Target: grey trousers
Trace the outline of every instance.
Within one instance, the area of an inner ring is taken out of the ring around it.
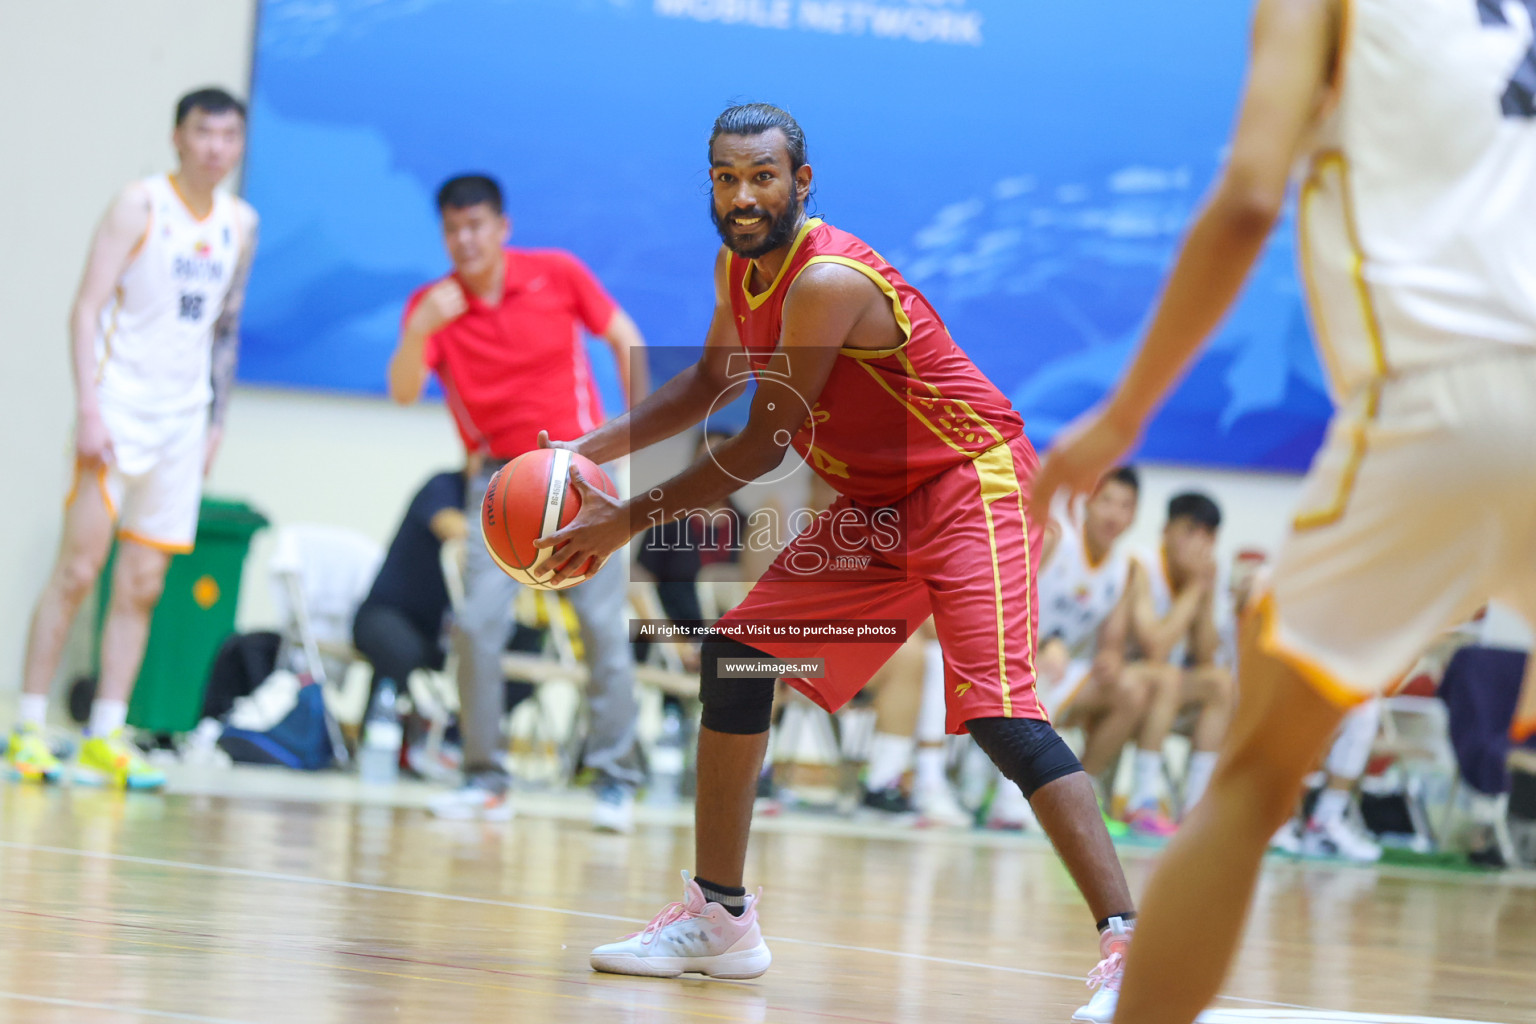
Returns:
[[[458,685],[465,776],[484,771],[500,771],[500,755],[506,748],[503,733],[504,678],[501,661],[512,623],[512,604],[521,586],[498,568],[486,550],[480,523],[480,509],[493,469],[475,475],[467,491],[467,514],[470,524],[466,555],[464,604],[452,633],[458,657]],[[644,781],[633,756],[638,711],[632,653],[625,616],[627,575],[623,551],[618,553],[592,578],[564,592],[578,616],[590,680],[587,692],[590,727],[583,761],[604,780],[633,787]]]

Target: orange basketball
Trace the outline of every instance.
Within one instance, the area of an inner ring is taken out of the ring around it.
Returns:
[[[550,535],[571,522],[579,512],[581,501],[569,472],[574,466],[588,483],[617,498],[616,488],[603,470],[589,459],[561,448],[531,450],[508,463],[492,476],[482,506],[482,528],[487,551],[502,570],[520,582],[539,589],[564,589],[588,579],[601,568],[602,562],[589,559],[582,571],[557,584],[548,581],[553,570],[545,566],[555,554],[552,549],[534,548],[534,540]]]

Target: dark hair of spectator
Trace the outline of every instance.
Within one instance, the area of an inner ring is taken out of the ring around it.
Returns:
[[[779,107],[764,103],[750,103],[729,107],[716,118],[710,137],[710,159],[713,160],[713,144],[720,135],[757,135],[776,129],[782,130],[786,140],[792,174],[807,162],[807,148],[803,130],[792,115]]]
[[[1207,495],[1196,492],[1185,492],[1175,496],[1169,501],[1167,518],[1169,523],[1179,519],[1185,519],[1214,533],[1219,528],[1222,518],[1220,510],[1216,503]]]
[[[485,203],[497,214],[503,213],[503,196],[500,186],[492,177],[482,174],[466,174],[454,177],[445,182],[438,191],[436,201],[439,214],[449,209],[461,210]]]
[[[220,114],[231,111],[237,112],[244,121],[247,116],[245,104],[228,92],[218,87],[205,87],[188,93],[180,98],[176,106],[175,117],[175,126],[180,127],[193,110],[200,110],[207,114]]]
[[[1116,482],[1129,487],[1138,497],[1140,492],[1139,474],[1133,465],[1127,464],[1116,467],[1105,475],[1100,484],[1101,488],[1105,483]]]

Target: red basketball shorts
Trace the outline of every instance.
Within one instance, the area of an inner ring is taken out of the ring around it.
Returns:
[[[877,642],[847,642],[826,639],[741,641],[774,658],[824,658],[825,678],[785,680],[829,712],[844,706],[929,615],[933,616],[946,664],[947,730],[966,733],[965,723],[974,718],[1011,717],[1049,720],[1036,695],[1034,665],[1038,608],[1035,572],[1041,552],[1042,530],[1028,521],[1029,485],[1039,461],[1028,439],[1022,436],[936,476],[893,505],[874,508],[841,497],[783,551],[740,606],[721,622],[902,620],[903,638]]]

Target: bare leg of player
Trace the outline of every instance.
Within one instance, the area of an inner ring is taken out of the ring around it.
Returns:
[[[874,675],[867,686],[874,694],[875,725],[862,785],[865,807],[873,811],[898,814],[910,811],[912,806],[903,791],[902,780],[912,764],[915,752],[915,735],[923,692],[924,642],[916,638],[907,640]]]
[[[101,677],[97,699],[127,702],[144,656],[151,618],[162,592],[171,555],[142,544],[126,540],[120,543],[114,570],[110,602],[101,640]]]
[[[721,886],[738,887],[743,885],[744,867],[757,782],[766,753],[769,734],[741,735],[723,733],[700,727],[698,740],[696,812],[695,818],[696,848],[695,868],[699,877]]]
[[[74,773],[75,780],[135,789],[159,789],[165,782],[163,771],[144,760],[138,749],[123,737],[129,700],[143,660],[151,619],[162,592],[170,554],[137,542],[124,540],[119,543],[107,616],[101,639],[101,675],[87,730],[88,735],[81,747]]]
[[[628,975],[672,977],[691,972],[722,978],[755,978],[767,970],[773,960],[757,923],[756,902],[742,884],[757,778],[767,749],[768,732],[736,734],[701,726],[698,747],[698,780],[696,802],[696,876],[685,884],[684,899],[667,907],[641,931],[593,949],[590,962],[595,970]]]
[[[1182,695],[1184,704],[1199,702],[1200,710],[1191,737],[1192,746],[1197,751],[1214,751],[1219,749],[1229,725],[1233,710],[1235,685],[1231,675],[1226,669],[1212,666],[1190,670],[1185,676]]]
[[[1137,734],[1138,747],[1144,750],[1161,752],[1162,746],[1172,728],[1182,703],[1182,682],[1179,670],[1171,665],[1146,662],[1135,662],[1124,667],[1123,674],[1128,675],[1139,688],[1145,689],[1148,695],[1148,707],[1141,727]]]
[[[1132,790],[1126,808],[1126,821],[1137,834],[1154,837],[1167,837],[1176,829],[1173,823],[1163,812],[1161,796],[1164,770],[1163,746],[1183,702],[1183,670],[1166,663],[1134,662],[1124,667],[1121,673],[1148,691],[1148,708],[1137,734]]]
[[[1105,710],[1086,732],[1086,741],[1082,757],[1084,769],[1090,776],[1097,777],[1104,773],[1120,753],[1147,713],[1155,687],[1146,675],[1133,675],[1122,672],[1112,681],[1095,681],[1094,686],[1107,688],[1109,694],[1100,701]]]
[[[35,608],[29,632],[24,665],[23,693],[47,698],[71,624],[81,604],[89,593],[105,561],[111,543],[113,522],[92,471],[82,469],[76,497],[68,506],[57,560]]]
[[[1034,793],[1030,802],[1038,820],[1083,896],[1094,918],[1100,920],[1127,912],[1133,905],[1127,882],[1100,813],[1097,799],[1087,772],[1075,772],[1045,785]]]
[[[1257,623],[1250,623],[1244,637],[1240,691],[1234,722],[1209,788],[1166,851],[1144,896],[1120,994],[1116,1024],[1190,1024],[1215,996],[1236,950],[1266,844],[1295,807],[1304,775],[1313,767],[1344,714],[1283,663],[1263,653],[1257,645]]]
[[[1199,711],[1191,736],[1192,748],[1186,767],[1183,796],[1183,812],[1186,816],[1192,807],[1202,798],[1214,770],[1219,749],[1229,726],[1235,694],[1235,682],[1230,671],[1222,667],[1211,665],[1182,672],[1183,704],[1198,703]]]

